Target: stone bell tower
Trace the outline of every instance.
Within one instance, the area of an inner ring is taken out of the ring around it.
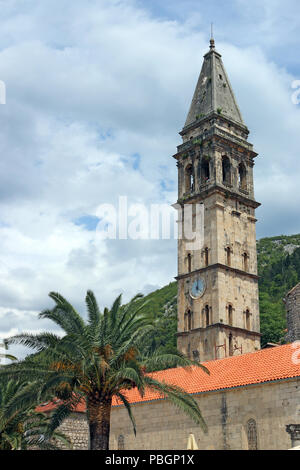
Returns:
[[[260,349],[260,333],[255,218],[255,210],[260,204],[254,199],[253,175],[254,159],[257,155],[247,140],[249,132],[243,120],[220,55],[215,49],[214,39],[210,40],[210,50],[204,57],[204,61],[185,125],[180,134],[183,140],[174,157],[177,161],[178,173],[178,203],[182,208],[187,204],[204,204],[204,219],[203,242],[201,248],[191,251],[189,242],[183,238],[178,240],[178,349],[193,360],[204,361],[251,352]]]

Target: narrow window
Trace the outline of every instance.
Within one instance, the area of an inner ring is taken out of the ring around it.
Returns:
[[[207,247],[206,247],[204,252],[205,262],[205,266],[206,268],[209,264],[209,251]]]
[[[239,178],[239,185],[240,189],[246,190],[247,186],[247,182],[246,169],[244,164],[242,163],[241,163],[238,168]]]
[[[243,269],[244,271],[248,271],[248,264],[249,256],[245,251],[245,254],[244,252],[242,256],[243,258]]]
[[[226,251],[226,262],[227,266],[229,266],[230,268],[231,264],[231,251],[230,247],[227,247],[225,251]]]
[[[119,435],[118,440],[118,450],[125,450],[125,440],[123,435]]]
[[[184,331],[188,331],[188,313],[186,312],[184,316]]]
[[[188,257],[188,272],[191,273],[192,269],[192,256],[189,252]]]
[[[232,335],[230,332],[229,339],[229,356],[233,356],[233,340]]]
[[[193,328],[193,313],[189,310],[187,314],[188,324],[188,331],[191,331]]]
[[[251,450],[258,450],[257,433],[257,427],[256,422],[254,419],[250,419],[247,423],[247,431],[248,445],[248,449]]]
[[[209,307],[207,304],[205,307],[205,323],[206,327],[208,327],[210,323]]]
[[[223,183],[228,184],[232,183],[231,182],[231,166],[230,161],[228,157],[224,156],[222,159],[222,175]]]
[[[229,305],[228,308],[228,323],[231,327],[233,324],[233,309],[232,305]]]
[[[248,330],[252,329],[250,327],[250,311],[247,309],[245,313],[246,319],[246,329]]]

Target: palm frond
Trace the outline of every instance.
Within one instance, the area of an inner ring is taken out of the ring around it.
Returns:
[[[94,330],[99,323],[100,321],[101,315],[97,301],[94,294],[91,290],[88,290],[86,297],[86,301],[88,312],[89,323],[93,330],[94,332]]]
[[[123,393],[119,392],[117,392],[116,395],[122,402],[124,405],[127,411],[133,427],[133,430],[136,437],[136,424],[135,419],[132,413],[132,409],[130,404],[129,402]]]

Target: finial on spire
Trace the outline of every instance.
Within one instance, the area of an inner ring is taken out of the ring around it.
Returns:
[[[211,32],[210,47],[211,50],[215,49],[215,43],[213,31],[213,23],[211,23]]]

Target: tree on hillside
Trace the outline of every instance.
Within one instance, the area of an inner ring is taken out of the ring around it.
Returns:
[[[117,397],[124,405],[127,410],[135,433],[136,427],[131,407],[126,395],[127,391],[136,387],[142,397],[147,389],[157,391],[186,413],[206,431],[206,426],[196,401],[181,388],[157,380],[148,372],[160,368],[183,366],[187,367],[195,363],[178,354],[142,354],[143,340],[154,327],[143,313],[143,306],[136,302],[143,296],[138,295],[125,306],[121,306],[121,295],[116,299],[110,310],[106,308],[102,314],[92,291],[88,291],[86,298],[88,319],[86,323],[72,305],[58,293],[49,293],[55,304],[55,308],[40,313],[40,318],[46,318],[53,321],[63,329],[65,336],[61,337],[47,332],[39,335],[22,334],[7,340],[7,344],[18,343],[29,347],[37,352],[18,364],[10,364],[0,371],[0,375],[13,376],[26,380],[34,380],[39,384],[40,398],[55,396],[64,401],[54,412],[47,433],[51,434],[84,398],[86,404],[90,438],[90,449],[95,450],[108,450],[109,444],[111,407],[113,397]],[[206,367],[196,364],[207,372]],[[26,401],[25,395],[22,401]]]

